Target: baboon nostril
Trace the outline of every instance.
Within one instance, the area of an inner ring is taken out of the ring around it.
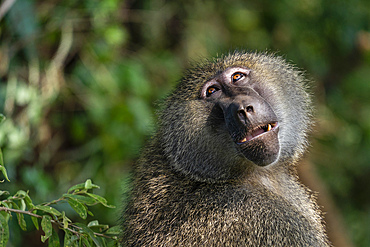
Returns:
[[[247,106],[246,108],[246,112],[251,113],[255,112],[254,111],[254,110],[253,106]]]

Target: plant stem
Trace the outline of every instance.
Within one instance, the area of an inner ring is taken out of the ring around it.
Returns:
[[[29,211],[27,211],[15,209],[4,207],[0,207],[0,211],[11,212],[25,214],[34,217],[42,219],[43,217],[40,215],[35,214]],[[59,228],[63,228],[68,230],[72,232],[77,235],[82,235],[79,232],[67,227],[68,228],[64,228],[62,224],[62,223],[59,222],[55,220],[51,219],[51,222],[57,225],[58,225]],[[113,237],[109,236],[99,233],[94,232],[95,235],[98,236],[113,239]],[[70,225],[77,229],[81,230],[82,228],[79,227],[73,224],[68,224]]]

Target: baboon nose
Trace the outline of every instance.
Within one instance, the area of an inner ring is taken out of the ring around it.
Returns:
[[[241,122],[246,123],[248,113],[249,114],[250,114],[254,112],[254,110],[253,106],[249,105],[245,107],[244,106],[240,106],[237,112],[238,117]]]

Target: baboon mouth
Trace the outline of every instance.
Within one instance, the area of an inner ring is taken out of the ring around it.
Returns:
[[[277,128],[278,126],[278,122],[273,122],[262,125],[260,125],[247,132],[245,137],[237,142],[239,144],[243,144],[252,140],[253,139],[258,137],[268,132]]]

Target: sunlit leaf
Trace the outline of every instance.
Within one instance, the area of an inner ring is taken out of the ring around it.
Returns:
[[[25,231],[27,230],[25,218],[24,220],[24,214],[20,213],[15,214],[17,215],[18,223],[22,230]]]
[[[75,185],[68,189],[68,193],[70,193],[74,191],[78,191],[84,189],[85,187],[85,183],[82,183]]]
[[[63,227],[64,229],[68,228],[68,226],[71,221],[68,217],[66,217],[65,213],[63,210],[62,215]]]
[[[89,228],[83,224],[79,223],[76,223],[76,225],[82,229],[82,232],[87,234],[90,239],[92,239],[94,243],[98,246],[103,246],[103,244],[100,238],[95,236],[94,232]]]
[[[86,219],[87,215],[87,210],[85,206],[81,203],[74,199],[70,198],[68,200],[68,204],[79,214],[81,218]]]
[[[8,177],[6,169],[4,165],[3,158],[3,156],[1,148],[0,149],[0,170],[3,175],[8,182],[10,182],[9,178]],[[0,181],[1,183],[1,179]]]
[[[119,226],[114,226],[110,228],[105,232],[106,234],[119,235],[121,232],[121,227]]]
[[[41,222],[42,231],[43,230],[45,234],[44,236],[41,236],[41,241],[44,242],[52,235],[52,228],[51,217],[48,215],[44,215]]]
[[[39,218],[31,216],[32,221],[36,229],[39,230],[39,226],[38,219]],[[36,214],[37,212],[37,210],[33,210],[32,213]]]
[[[24,199],[21,199],[19,200],[21,205],[20,208],[20,210],[25,211],[26,207],[26,203],[25,203]]]
[[[99,224],[98,220],[94,220],[94,221],[89,222],[87,226],[92,229],[97,231],[102,232],[109,228],[109,226],[108,225],[100,224]]]
[[[76,247],[80,246],[78,244],[78,240],[79,240],[78,236],[74,235],[68,230],[64,230],[65,234],[64,239],[64,246],[69,247]]]
[[[41,205],[37,205],[33,208],[36,209],[52,214],[57,216],[61,216],[62,215],[59,211],[52,207],[48,206]]]
[[[89,227],[99,225],[99,224],[98,220],[94,220],[94,221],[89,222],[87,226]]]
[[[78,191],[82,190],[87,189],[86,186],[90,189],[95,188],[99,188],[97,189],[101,188],[99,186],[92,183],[90,179],[88,179],[85,183],[81,183],[73,186],[69,189],[68,188],[68,193],[70,193],[74,191]]]
[[[93,198],[106,207],[111,208],[115,208],[115,206],[113,205],[109,205],[107,204],[107,200],[105,198],[95,194],[87,193],[86,194]]]
[[[70,194],[63,194],[63,197],[70,198],[74,199],[82,203],[84,203],[90,206],[91,205],[93,205],[97,203],[97,201],[90,197],[80,195]]]
[[[92,189],[92,183],[91,179],[87,179],[85,183],[85,189],[88,189],[86,190]]]
[[[9,232],[8,223],[4,216],[1,213],[0,216],[0,247],[6,247],[7,243],[9,239]]]

